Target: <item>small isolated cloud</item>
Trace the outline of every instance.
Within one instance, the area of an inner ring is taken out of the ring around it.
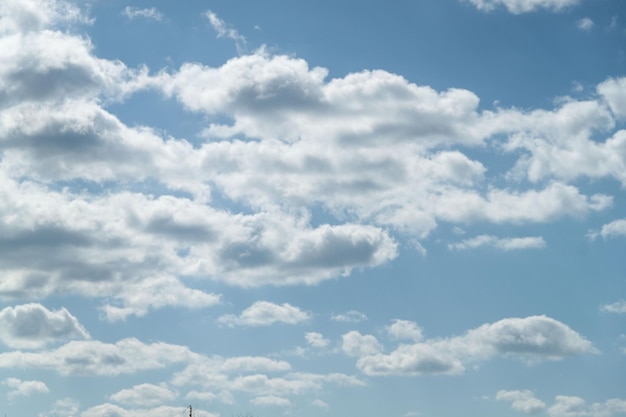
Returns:
[[[416,342],[422,340],[423,337],[422,330],[417,324],[411,321],[397,319],[392,324],[387,327],[387,332],[393,339],[398,340],[410,340]]]
[[[464,0],[470,2],[479,10],[487,12],[491,11],[500,6],[504,6],[510,13],[519,14],[531,12],[543,9],[559,11],[567,7],[577,5],[580,0]]]
[[[218,322],[232,327],[237,326],[268,326],[276,323],[295,324],[309,320],[311,317],[309,313],[303,311],[298,308],[287,303],[280,305],[265,301],[259,301],[241,312],[240,316],[232,315],[225,315],[219,318]]]
[[[546,243],[542,237],[503,238],[487,235],[480,235],[474,238],[464,240],[458,243],[451,244],[447,245],[450,250],[463,250],[474,249],[485,246],[494,248],[499,250],[506,251],[526,249],[538,249],[546,247]]]
[[[36,394],[47,394],[49,390],[46,384],[40,381],[34,380],[25,381],[15,378],[7,378],[2,382],[10,388],[10,390],[8,393],[8,398],[10,399],[21,396],[26,397]]]
[[[585,17],[577,21],[577,27],[582,30],[585,31],[591,31],[595,25],[593,20],[589,17]]]
[[[228,27],[226,23],[210,10],[208,10],[205,15],[213,29],[216,31],[218,38],[226,38],[230,39],[234,41],[238,52],[241,53],[245,51],[246,44],[247,42],[245,37],[240,34],[237,30]]]
[[[325,409],[323,410],[328,410],[329,408],[329,404],[319,399],[315,399],[312,403],[312,405],[318,408]]]
[[[544,410],[546,406],[544,402],[536,398],[531,390],[513,390],[509,391],[505,390],[499,390],[496,396],[497,400],[507,401],[512,403],[511,405],[514,410],[523,412],[527,414],[535,414]]]
[[[0,342],[12,348],[33,349],[40,348],[50,343],[72,339],[89,339],[89,333],[67,309],[63,308],[52,312],[40,304],[32,303],[13,307],[7,307],[0,311]]]
[[[626,236],[626,219],[618,219],[607,224],[603,225],[600,231],[594,230],[590,230],[587,235],[589,237],[593,240],[600,235],[604,239]]]
[[[337,322],[350,323],[356,323],[368,320],[367,319],[367,316],[363,313],[353,310],[352,310],[342,314],[333,315],[330,319]]]
[[[156,406],[173,400],[177,398],[178,394],[165,386],[150,384],[140,384],[129,389],[125,389],[111,395],[110,399],[115,402],[125,405],[134,405],[146,407]]]
[[[287,399],[282,397],[274,396],[260,396],[255,398],[250,401],[252,405],[262,407],[287,407],[291,406],[291,402]]]
[[[620,300],[611,304],[607,304],[600,307],[600,310],[604,312],[613,313],[626,314],[626,301],[624,300]]]
[[[330,343],[329,339],[324,338],[322,334],[315,332],[309,332],[305,334],[306,341],[311,347],[318,348],[323,348],[327,347]]]
[[[146,19],[158,21],[163,21],[163,14],[153,7],[149,8],[139,8],[128,6],[126,6],[121,13],[129,19],[143,18]]]
[[[377,354],[383,350],[381,345],[375,337],[371,335],[363,335],[357,331],[352,331],[341,336],[343,341],[342,347],[343,351],[349,356],[358,357]]]

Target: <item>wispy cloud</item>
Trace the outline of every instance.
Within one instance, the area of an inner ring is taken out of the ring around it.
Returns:
[[[164,18],[163,14],[154,7],[148,8],[139,8],[128,6],[126,6],[122,12],[123,15],[130,19],[142,18],[152,20],[158,21],[162,21]]]
[[[464,240],[458,243],[449,244],[448,247],[451,250],[463,250],[474,249],[485,246],[494,248],[499,250],[506,251],[528,249],[538,249],[543,248],[547,245],[542,237],[500,238],[488,235],[481,235],[474,238]]]
[[[208,10],[205,15],[213,29],[216,31],[218,38],[227,38],[233,40],[235,43],[238,53],[243,53],[246,51],[246,47],[247,41],[245,37],[240,34],[237,30],[230,27],[229,28],[226,22],[218,17],[217,14],[210,10]]]
[[[588,16],[577,21],[577,27],[582,30],[585,31],[591,31],[595,25],[594,21],[590,18]]]
[[[573,6],[578,4],[581,0],[463,0],[470,2],[481,11],[491,11],[500,6],[504,6],[510,13],[517,14],[532,12],[541,9],[547,9],[557,11],[559,11],[567,7]]]
[[[602,305],[600,308],[601,311],[611,313],[626,314],[626,301],[624,300],[620,300],[618,301],[610,304]]]

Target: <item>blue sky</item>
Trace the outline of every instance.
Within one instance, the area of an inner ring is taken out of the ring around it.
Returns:
[[[459,0],[303,2],[285,1],[138,1],[0,0],[0,399],[0,413],[44,417],[183,417],[191,404],[196,417],[238,416],[486,416],[609,417],[626,415],[626,291],[623,255],[626,249],[626,8],[621,0]]]

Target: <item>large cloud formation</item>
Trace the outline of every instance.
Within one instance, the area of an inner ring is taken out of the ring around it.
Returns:
[[[435,90],[382,70],[363,71],[328,80],[328,70],[310,66],[305,60],[260,50],[231,59],[219,67],[186,62],[174,71],[127,67],[123,62],[98,58],[86,34],[78,34],[91,20],[77,7],[61,0],[3,1],[0,16],[0,247],[5,255],[0,260],[0,298],[41,299],[60,293],[99,298],[104,319],[121,320],[168,306],[204,308],[221,303],[221,295],[210,291],[212,281],[245,287],[268,285],[310,285],[392,261],[405,238],[425,241],[441,222],[468,224],[480,222],[519,225],[548,222],[568,216],[581,217],[609,208],[613,203],[611,195],[582,192],[575,183],[580,178],[609,178],[626,185],[626,132],[614,128],[625,115],[626,80],[612,78],[598,85],[597,95],[584,101],[571,100],[551,109],[481,109],[478,95],[464,89]],[[192,143],[145,126],[128,126],[113,113],[111,103],[122,103],[137,92],[148,90],[169,98],[171,103],[207,117],[202,136]],[[469,148],[508,153],[517,161],[503,174],[463,152]],[[522,244],[541,248],[542,237]],[[556,7],[561,3],[538,2]]]

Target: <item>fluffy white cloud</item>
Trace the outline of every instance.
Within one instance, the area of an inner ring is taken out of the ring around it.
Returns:
[[[606,102],[612,111],[618,118],[622,119],[626,118],[626,77],[622,77],[620,78],[610,78],[601,83],[597,87],[597,92]]]
[[[305,335],[306,340],[309,345],[315,348],[323,348],[327,347],[330,343],[330,341],[324,337],[321,333],[313,332],[307,332]]]
[[[485,246],[491,247],[505,251],[525,249],[531,249],[544,248],[546,244],[542,237],[501,238],[487,235],[481,235],[474,238],[467,239],[460,242],[448,245],[448,249],[461,250],[473,249]]]
[[[481,11],[491,11],[500,6],[504,6],[510,13],[517,14],[532,12],[541,9],[548,9],[556,11],[559,11],[567,7],[573,6],[578,4],[580,0],[464,0],[470,2]]]
[[[617,237],[626,236],[626,219],[619,219],[611,222],[607,224],[603,225],[599,233],[597,232],[591,232],[592,237],[599,235],[605,239]]]
[[[45,394],[49,393],[49,389],[45,383],[41,381],[31,380],[25,381],[15,378],[7,378],[2,382],[10,388],[10,390],[7,395],[9,399],[21,396],[30,396],[36,394]]]
[[[134,338],[120,340],[114,344],[110,344],[97,341],[72,341],[54,350],[35,352],[12,351],[0,353],[0,368],[23,368],[53,370],[62,375],[91,375],[114,376],[124,374],[132,374],[143,370],[160,369],[174,364],[187,363],[200,359],[200,355],[193,353],[186,347],[158,342],[149,344],[145,344]]]
[[[553,405],[548,410],[550,417],[609,417],[626,414],[626,400],[618,399],[610,399],[603,403],[594,403],[590,405],[586,404],[585,400],[579,397],[571,396],[557,396]]]
[[[265,301],[259,301],[242,311],[239,316],[231,315],[226,315],[219,318],[217,322],[231,326],[268,326],[276,323],[297,324],[301,322],[309,320],[311,317],[309,313],[303,311],[298,308],[287,303],[280,305]]]
[[[532,391],[526,390],[520,391],[522,390],[499,390],[495,398],[498,400],[508,401],[512,403],[511,405],[514,410],[523,412],[527,414],[535,414],[545,410],[546,406],[544,402],[535,397]]]
[[[23,348],[30,349],[42,347],[50,343],[64,341],[68,339],[86,339],[90,337],[88,332],[70,312],[65,307],[55,311],[51,311],[39,304],[32,303],[13,307],[7,307],[0,311],[0,341],[11,348]]]
[[[357,331],[352,331],[342,336],[342,348],[345,353],[350,356],[355,356],[357,357],[376,354],[383,350],[382,346],[373,335],[363,335]]]
[[[598,352],[589,341],[561,322],[545,316],[532,316],[524,318],[508,318],[470,330],[465,335],[442,339],[425,340],[414,344],[403,344],[388,354],[378,353],[372,348],[370,353],[358,350],[358,346],[372,346],[363,342],[364,338],[357,332],[351,332],[348,347],[346,353],[358,356],[357,367],[364,373],[370,375],[412,375],[435,374],[459,374],[464,372],[466,363],[489,359],[496,356],[517,356],[530,363],[545,360],[559,360],[568,356]]]
[[[178,397],[178,393],[163,385],[145,384],[137,385],[129,389],[125,389],[111,395],[110,398],[114,402],[125,405],[133,405],[143,407],[151,407],[172,401]]]
[[[601,306],[601,311],[613,313],[626,313],[626,301],[624,300],[619,300],[619,301]]]
[[[182,407],[162,406],[151,408],[138,408],[126,409],[116,405],[107,403],[88,408],[81,413],[81,417],[132,417],[136,416],[141,417],[170,417],[174,415],[180,415],[184,411]],[[220,415],[196,408],[195,407],[193,410],[194,415],[198,417],[218,417]]]
[[[398,340],[408,340],[416,342],[421,341],[423,337],[422,329],[414,322],[405,320],[396,319],[392,324],[387,327],[387,332],[393,339]]]

